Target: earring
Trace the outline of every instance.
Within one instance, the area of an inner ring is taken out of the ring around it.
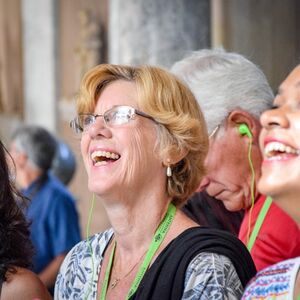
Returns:
[[[167,175],[167,177],[171,177],[172,175],[172,170],[169,164],[167,167],[166,173]]]

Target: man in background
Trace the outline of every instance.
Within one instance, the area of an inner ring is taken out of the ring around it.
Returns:
[[[172,71],[188,85],[194,94],[203,112],[206,122],[210,139],[209,151],[205,162],[207,173],[200,184],[199,191],[205,192],[216,201],[222,201],[227,210],[233,212],[243,209],[245,213],[238,236],[247,246],[258,270],[283,260],[295,257],[300,255],[300,232],[297,224],[269,198],[257,192],[256,185],[261,173],[260,169],[262,160],[258,139],[261,128],[259,118],[262,112],[272,107],[273,99],[273,94],[265,76],[259,68],[243,56],[236,53],[229,53],[221,49],[211,50],[205,49],[196,52],[174,65]],[[197,192],[184,209],[195,214],[194,210],[198,201],[203,201],[202,192]]]
[[[78,217],[73,197],[62,183],[48,172],[50,169],[57,147],[56,139],[44,128],[37,126],[23,126],[16,130],[13,135],[10,147],[10,151],[15,163],[16,171],[16,181],[23,194],[30,199],[30,204],[26,211],[26,215],[31,224],[31,237],[35,250],[35,255],[33,259],[33,271],[38,274],[41,279],[51,292],[52,290],[61,264],[66,254],[76,243],[80,241],[80,233]]]

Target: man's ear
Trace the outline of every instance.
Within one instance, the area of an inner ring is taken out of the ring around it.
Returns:
[[[27,164],[28,158],[27,154],[24,152],[18,152],[14,159],[16,164],[17,165],[22,168],[23,167]]]
[[[253,143],[258,142],[259,134],[261,129],[261,125],[257,119],[247,112],[242,110],[235,110],[231,112],[227,118],[227,127],[233,129],[231,130],[236,130],[237,134],[248,137],[252,136]]]

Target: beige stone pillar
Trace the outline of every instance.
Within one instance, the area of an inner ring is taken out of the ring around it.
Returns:
[[[149,1],[139,0],[110,0],[109,5],[109,62],[113,63],[136,64],[151,64],[169,67],[176,61],[180,59],[185,55],[187,51],[196,50],[200,48],[205,48],[210,46],[210,0],[153,0]]]
[[[57,119],[57,96],[59,78],[57,72],[58,57],[57,48],[57,35],[58,27],[56,7],[56,0],[22,0],[22,16],[24,65],[24,87],[25,109],[24,114],[25,122],[38,124],[43,126],[54,132],[56,131]]]

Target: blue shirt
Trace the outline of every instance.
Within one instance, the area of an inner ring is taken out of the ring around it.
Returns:
[[[31,199],[30,205],[27,209],[26,214],[27,218],[31,223],[30,229],[31,233],[31,237],[35,250],[35,254],[33,258],[33,271],[37,273],[41,272],[56,256],[68,252],[74,245],[80,241],[80,231],[79,227],[78,216],[73,198],[64,185],[57,179],[50,175],[48,175],[35,181],[25,190],[23,190],[23,194]]]

